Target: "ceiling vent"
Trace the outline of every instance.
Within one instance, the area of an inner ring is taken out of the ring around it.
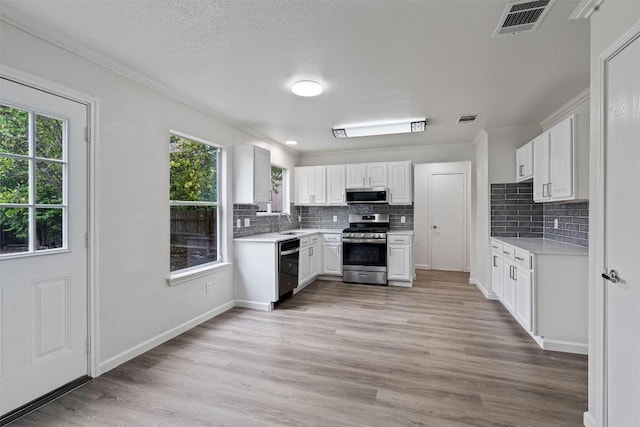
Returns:
[[[478,118],[478,114],[473,114],[475,115],[462,115],[458,117],[457,123],[462,124],[472,123],[476,122],[477,118]]]
[[[493,36],[494,37],[507,34],[513,34],[528,31],[532,31],[536,29],[553,4],[554,0],[517,0],[508,3],[504,11]]]

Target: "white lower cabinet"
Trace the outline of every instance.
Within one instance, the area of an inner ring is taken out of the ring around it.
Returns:
[[[341,234],[328,233],[323,235],[323,254],[322,261],[323,259],[322,274],[325,275],[342,276],[342,247]]]
[[[527,250],[513,245],[520,241],[513,239],[513,243],[507,243],[494,238],[491,242],[492,264],[492,290],[496,297],[520,324],[543,349],[576,353],[587,354],[588,320],[588,250],[542,239],[522,239],[528,242],[522,244],[537,248]],[[536,254],[528,250],[539,250]]]
[[[390,285],[411,287],[414,276],[413,249],[412,244],[412,235],[401,235],[388,233],[387,238],[387,278],[389,286]]]
[[[298,282],[299,286],[305,284],[309,280],[310,268],[310,260],[309,258],[310,250],[308,246],[304,248],[301,248],[299,254],[299,267]]]
[[[313,234],[309,236],[300,237],[299,268],[298,291],[300,290],[310,283],[321,273],[322,267],[322,259],[321,238],[320,234]]]
[[[316,277],[321,274],[322,268],[322,247],[320,242],[318,242],[313,244],[309,247],[310,251],[309,258],[309,278],[312,279]]]

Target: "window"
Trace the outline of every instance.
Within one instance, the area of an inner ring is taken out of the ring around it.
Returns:
[[[219,180],[220,149],[211,145],[193,140],[182,136],[170,135],[170,154],[170,271],[176,271],[220,260],[220,229]]]
[[[67,123],[63,120],[42,115],[33,112],[0,105],[0,256],[21,253],[31,253],[67,247],[67,193],[66,189],[67,181],[66,139]]]
[[[277,213],[288,212],[288,208],[286,194],[286,183],[287,169],[275,165],[271,165],[271,186],[270,190],[271,198],[271,202],[258,204],[258,212],[267,213]]]

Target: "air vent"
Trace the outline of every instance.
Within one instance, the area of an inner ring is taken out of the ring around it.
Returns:
[[[507,34],[513,34],[522,32],[535,30],[540,24],[542,20],[549,10],[555,0],[516,0],[508,3],[504,11],[493,36],[494,37]]]
[[[462,124],[473,123],[477,120],[478,116],[478,114],[473,114],[475,115],[462,115],[458,117],[457,123]]]

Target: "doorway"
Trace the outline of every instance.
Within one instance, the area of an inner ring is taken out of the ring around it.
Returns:
[[[88,311],[88,244],[87,149],[88,105],[2,78],[0,80],[0,107],[3,133],[0,142],[0,161],[4,170],[0,177],[3,190],[0,196],[0,276],[2,316],[0,320],[0,416],[4,417],[47,394],[89,374]]]

